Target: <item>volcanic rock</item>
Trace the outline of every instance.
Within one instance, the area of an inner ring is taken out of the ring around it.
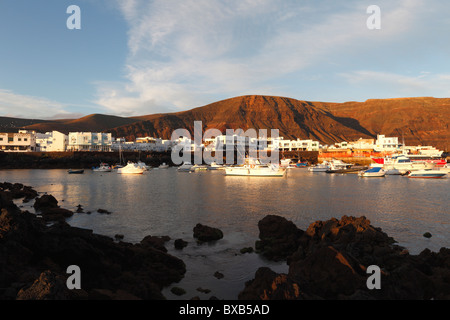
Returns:
[[[195,239],[196,237],[199,241],[204,242],[215,241],[223,238],[223,232],[219,229],[207,226],[201,224],[197,224],[194,228],[193,230],[194,234],[193,235]]]
[[[358,218],[343,216],[340,220],[334,219],[312,223],[296,242],[298,247],[287,259],[290,271],[286,274],[277,274],[270,270],[260,269],[255,273],[255,279],[247,283],[245,288],[239,295],[239,299],[356,299],[417,299],[422,300],[450,298],[450,250],[443,248],[437,254],[427,250],[416,256],[411,255],[402,247],[395,245],[395,241],[379,228],[373,227],[365,217]],[[377,266],[381,271],[381,290],[370,290],[367,285],[369,275],[367,271],[370,266]],[[269,216],[262,220],[287,223],[282,219]],[[292,246],[291,237],[287,237],[288,247]],[[260,226],[266,227],[264,221]]]
[[[112,238],[95,234],[91,230],[71,227],[64,221],[59,221],[50,226],[33,214],[26,211],[22,212],[11,200],[4,191],[0,191],[0,300],[14,297],[24,299],[63,299],[68,298],[79,299],[83,298],[91,299],[97,295],[100,290],[106,290],[116,295],[135,297],[142,299],[165,299],[161,292],[162,288],[182,279],[186,270],[183,261],[145,244],[116,243]],[[68,276],[66,272],[67,266],[77,265],[81,269],[82,289],[86,292],[86,296],[67,297],[62,284]]]

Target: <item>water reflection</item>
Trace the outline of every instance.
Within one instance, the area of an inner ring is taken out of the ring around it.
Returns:
[[[92,214],[75,214],[68,222],[75,226],[92,229],[97,233],[113,236],[118,233],[125,235],[125,241],[138,242],[148,235],[168,235],[173,239],[182,238],[190,243],[183,251],[174,251],[172,242],[166,246],[188,264],[188,273],[181,284],[188,289],[192,286],[192,295],[200,295],[194,290],[199,286],[214,288],[212,294],[222,298],[234,299],[243,286],[244,282],[252,278],[257,268],[263,264],[269,265],[274,269],[286,270],[286,264],[271,264],[255,254],[240,255],[239,250],[244,247],[253,246],[258,237],[258,221],[268,214],[277,214],[285,217],[304,230],[314,221],[349,216],[366,216],[374,226],[379,227],[416,255],[426,247],[434,251],[450,245],[450,219],[448,190],[450,179],[436,180],[412,180],[399,176],[388,176],[384,178],[361,178],[354,174],[342,175],[309,172],[304,169],[294,169],[284,178],[240,177],[225,177],[221,171],[192,173],[181,173],[171,168],[167,170],[154,170],[135,176],[86,171],[81,175],[68,175],[66,170],[10,170],[0,171],[0,180],[32,185],[38,191],[53,194],[60,202],[60,206],[73,210],[80,204]],[[225,238],[212,246],[198,246],[192,236],[192,229],[198,222],[223,229]],[[226,281],[216,279],[213,275],[216,270],[226,274]],[[103,215],[96,212],[100,208],[112,211],[112,215]],[[430,240],[422,236],[425,231],[434,235]]]

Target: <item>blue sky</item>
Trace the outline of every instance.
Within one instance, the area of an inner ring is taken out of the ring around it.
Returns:
[[[373,98],[389,98],[419,96],[450,97],[450,44],[448,37],[450,26],[450,8],[444,1],[428,0],[373,1],[355,0],[338,1],[326,0],[122,0],[0,0],[0,115],[30,118],[64,118],[99,113],[127,116],[186,110],[231,97],[249,94],[259,94],[284,96],[302,100],[335,102],[362,101]],[[65,12],[69,5],[78,5],[81,10],[81,30],[67,30],[66,21],[70,15]],[[365,23],[370,16],[365,9],[374,4],[381,8],[381,30],[369,30]]]

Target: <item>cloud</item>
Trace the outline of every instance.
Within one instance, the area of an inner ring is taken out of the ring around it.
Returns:
[[[354,65],[353,61],[364,60],[365,55],[376,58],[377,52],[390,57],[392,63],[400,59],[401,49],[424,23],[420,18],[429,6],[422,0],[406,0],[395,2],[379,1],[382,9],[382,30],[375,32],[368,30],[366,26],[368,3],[354,0],[339,5],[332,1],[264,0],[156,0],[152,1],[134,0],[117,1],[122,13],[128,24],[128,57],[125,68],[125,83],[102,83],[98,88],[96,103],[117,114],[133,115],[182,110],[231,96],[255,93],[296,96],[302,83],[299,79],[317,78],[317,74],[342,73],[342,67],[350,71],[362,69],[360,65]],[[287,84],[286,77],[295,80]],[[384,66],[382,60],[377,67]]]
[[[421,71],[416,75],[405,75],[387,72],[379,72],[367,70],[360,70],[347,73],[343,73],[339,75],[356,89],[363,88],[372,88],[373,96],[382,93],[390,95],[384,98],[407,97],[422,96],[445,97],[450,97],[450,74],[435,74],[428,72]]]
[[[45,98],[25,95],[17,94],[9,90],[0,89],[0,112],[3,116],[25,118],[47,118],[52,117],[56,114],[62,118],[70,118],[74,116],[74,114],[66,110],[68,106]]]

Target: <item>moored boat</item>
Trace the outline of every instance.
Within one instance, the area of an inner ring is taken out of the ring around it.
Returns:
[[[169,165],[164,162],[157,168],[161,169],[165,169],[169,168]]]
[[[120,168],[117,169],[117,173],[120,174],[143,174],[145,170],[146,169],[144,169],[135,163],[131,162],[127,162],[129,163],[124,167]]]
[[[67,172],[70,174],[82,174],[84,173],[84,169],[69,169]]]
[[[418,171],[413,171],[408,174],[407,177],[410,178],[421,178],[438,179],[447,177],[448,173],[440,170],[416,170]]]
[[[325,172],[330,169],[330,166],[328,162],[326,161],[323,162],[323,163],[312,166],[308,168],[308,171],[313,172]]]
[[[95,172],[111,172],[112,170],[111,166],[110,166],[106,163],[100,163],[100,166],[98,167],[94,167],[92,170]]]
[[[250,158],[246,158],[244,164],[240,166],[230,166],[225,168],[225,175],[230,176],[246,176],[269,177],[282,177],[286,175],[287,169],[275,164],[262,164],[258,159]]]
[[[372,167],[367,170],[363,171],[361,171],[357,174],[361,177],[385,177],[386,173],[383,168],[379,167]]]
[[[182,165],[177,168],[177,171],[182,172],[190,172],[190,171],[193,166],[193,164],[189,162],[184,162]]]

